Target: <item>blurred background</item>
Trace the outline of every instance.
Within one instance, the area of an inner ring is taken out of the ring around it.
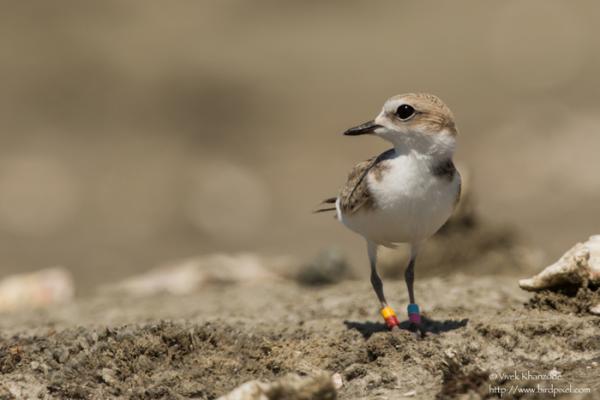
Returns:
[[[344,138],[340,132],[375,116],[386,98],[399,93],[421,91],[437,94],[453,109],[461,132],[457,160],[469,169],[479,212],[487,220],[516,227],[526,240],[541,249],[550,261],[576,242],[599,232],[600,208],[600,51],[600,4],[592,1],[420,2],[217,1],[143,2],[105,0],[101,2],[62,1],[6,2],[0,18],[0,275],[62,265],[72,271],[81,294],[100,284],[145,270],[167,260],[206,253],[247,251],[310,258],[326,247],[336,246],[348,253],[354,265],[365,263],[364,242],[327,215],[310,214],[321,199],[337,194],[353,164],[386,149],[389,145],[372,137]]]

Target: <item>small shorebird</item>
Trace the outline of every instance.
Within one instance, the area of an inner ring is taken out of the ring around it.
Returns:
[[[377,271],[377,246],[395,247],[398,242],[410,244],[410,258],[405,273],[405,277],[409,298],[408,313],[410,324],[419,329],[421,322],[420,312],[415,300],[413,288],[415,262],[421,244],[438,230],[449,218],[460,197],[461,178],[452,161],[456,143],[457,132],[452,112],[438,97],[428,94],[404,94],[393,97],[386,101],[380,114],[373,120],[347,130],[343,134],[351,136],[369,134],[378,136],[392,143],[393,148],[356,165],[349,174],[347,181],[338,196],[325,200],[323,204],[332,204],[316,211],[335,211],[338,219],[347,227],[365,238],[371,269],[371,283],[381,305],[381,314],[390,330],[396,328],[399,323],[394,311],[389,305],[384,295],[382,282]]]

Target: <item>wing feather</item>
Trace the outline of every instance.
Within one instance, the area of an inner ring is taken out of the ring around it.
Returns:
[[[395,153],[394,149],[390,149],[377,156],[357,164],[350,172],[346,183],[339,196],[340,202],[340,207],[342,212],[348,214],[352,214],[361,209],[367,210],[373,207],[375,203],[368,187],[366,178],[369,172],[381,174],[386,167],[384,161],[390,159]]]

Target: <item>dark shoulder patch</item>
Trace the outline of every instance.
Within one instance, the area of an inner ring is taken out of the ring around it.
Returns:
[[[436,163],[431,166],[431,172],[434,176],[445,179],[451,181],[456,173],[456,169],[454,164],[451,159],[447,159]]]
[[[374,205],[374,201],[368,188],[366,177],[369,172],[373,172],[375,179],[380,180],[382,179],[383,172],[386,168],[384,161],[391,158],[395,153],[395,149],[390,149],[376,157],[373,157],[356,165],[350,172],[346,183],[339,196],[340,202],[340,207],[342,212],[348,214],[354,213],[360,209],[371,209]]]

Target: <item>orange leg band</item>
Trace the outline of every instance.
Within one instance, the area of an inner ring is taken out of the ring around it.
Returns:
[[[394,311],[391,307],[387,306],[383,308],[382,308],[380,312],[385,321],[385,322],[389,329],[391,329],[395,327],[395,326],[399,326],[399,322],[396,315]]]

